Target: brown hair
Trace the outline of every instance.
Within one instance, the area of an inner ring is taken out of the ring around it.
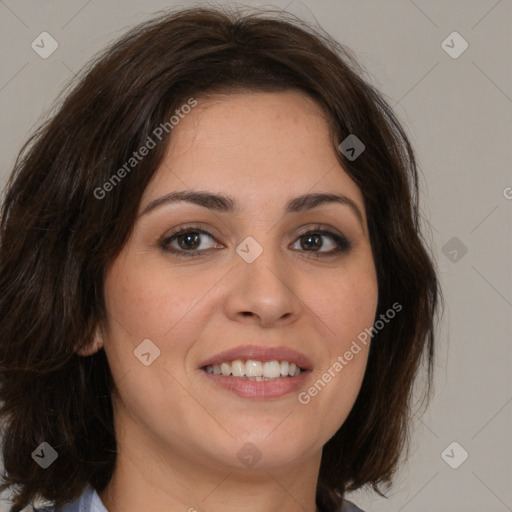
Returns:
[[[389,486],[407,441],[413,384],[424,357],[427,363],[429,396],[433,362],[435,315],[441,297],[436,272],[419,229],[418,179],[414,153],[403,129],[382,96],[363,78],[364,72],[346,47],[288,14],[243,14],[225,9],[194,8],[164,14],[138,25],[95,59],[71,85],[61,105],[23,146],[5,192],[0,219],[0,416],[4,432],[3,457],[6,472],[2,489],[13,488],[13,510],[19,510],[39,496],[60,505],[80,495],[87,483],[100,492],[110,480],[117,456],[111,399],[113,383],[103,349],[89,357],[79,357],[76,352],[90,343],[95,328],[106,316],[103,294],[103,276],[131,233],[142,193],[163,158],[171,130],[126,177],[109,188],[108,194],[97,193],[147,140],[149,135],[190,98],[211,92],[304,90],[326,111],[338,160],[363,193],[378,279],[378,318],[397,302],[403,307],[398,317],[374,336],[362,388],[347,420],[324,447],[316,500],[320,504],[369,483],[379,493],[382,485]],[[58,452],[58,462],[44,470],[30,458],[32,451],[45,440]],[[353,133],[367,146],[356,160],[346,158],[337,145]]]

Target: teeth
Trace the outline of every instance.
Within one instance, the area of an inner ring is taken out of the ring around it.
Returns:
[[[261,362],[259,361],[252,360],[248,360],[245,365],[245,375],[248,377],[262,377],[263,375],[263,366]]]
[[[208,365],[205,369],[208,373],[212,374],[227,376],[232,375],[236,377],[241,377],[247,380],[258,381],[262,381],[271,380],[283,377],[292,376],[298,376],[302,371],[296,364],[285,361],[280,362],[276,360],[264,362],[253,360],[241,361],[243,360],[235,360],[230,362],[224,362],[219,365]]]
[[[244,363],[240,360],[236,360],[231,363],[231,371],[233,375],[237,377],[241,377],[245,376],[245,367]]]
[[[276,378],[280,377],[281,373],[281,366],[279,362],[277,361],[271,361],[269,362],[265,362],[263,366],[263,376],[269,378]]]

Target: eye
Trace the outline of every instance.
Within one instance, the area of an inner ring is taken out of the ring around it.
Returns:
[[[216,242],[215,238],[208,232],[196,226],[186,226],[164,237],[160,244],[164,250],[183,257],[199,256],[211,249],[225,247]],[[308,252],[311,256],[318,257],[327,257],[336,255],[348,251],[352,246],[351,242],[341,234],[323,229],[317,228],[303,233],[291,247],[294,250]],[[298,243],[301,247],[296,247]]]
[[[312,253],[312,255],[316,257],[336,255],[347,251],[351,248],[351,244],[343,235],[329,231],[320,229],[316,229],[307,232],[301,235],[292,247],[295,250],[303,250]],[[295,247],[300,243],[300,248]]]
[[[212,248],[222,246],[216,243],[214,237],[209,233],[201,229],[194,227],[184,227],[165,237],[160,244],[163,249],[181,256],[195,256]]]

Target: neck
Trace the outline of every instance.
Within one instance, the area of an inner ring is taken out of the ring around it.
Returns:
[[[138,442],[130,443],[126,437],[119,447],[114,474],[108,486],[99,494],[102,501],[109,512],[124,512],[128,510],[160,510],[198,512],[205,510],[228,512],[276,512],[284,510],[288,512],[316,512],[316,488],[321,452],[305,459],[281,466],[262,469],[239,469],[187,456]]]

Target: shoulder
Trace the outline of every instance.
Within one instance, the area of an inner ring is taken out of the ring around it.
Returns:
[[[82,497],[77,500],[73,502],[68,504],[61,508],[57,508],[53,506],[42,508],[35,508],[34,506],[30,512],[82,512],[80,505],[84,498],[89,493],[85,493]],[[365,512],[365,511],[346,499],[344,499],[341,508],[334,512]]]
[[[347,500],[344,500],[341,508],[339,512],[364,512],[363,510],[351,502]]]
[[[34,507],[28,512],[91,512],[93,508],[95,495],[95,491],[89,487],[87,487],[80,496],[73,501],[60,506],[48,505],[41,507]],[[93,509],[103,512],[106,509],[97,507]]]
[[[333,492],[329,492],[324,490],[324,494],[320,496],[322,496],[322,500],[317,502],[317,507],[319,511],[324,512],[366,512],[360,508],[352,502],[341,496]]]
[[[60,507],[54,506],[46,506],[41,508],[37,507],[33,507],[29,512],[82,512],[83,508],[80,505],[79,499],[77,500],[66,504]]]
[[[72,502],[64,505],[62,507],[50,506],[46,506],[42,508],[36,507],[31,508],[26,512],[81,512],[84,510],[80,506],[80,504],[76,502]]]
[[[28,509],[28,512],[81,512],[79,505],[74,502],[65,505],[62,507],[50,506],[46,506],[42,508],[36,507],[31,508],[33,509]]]

